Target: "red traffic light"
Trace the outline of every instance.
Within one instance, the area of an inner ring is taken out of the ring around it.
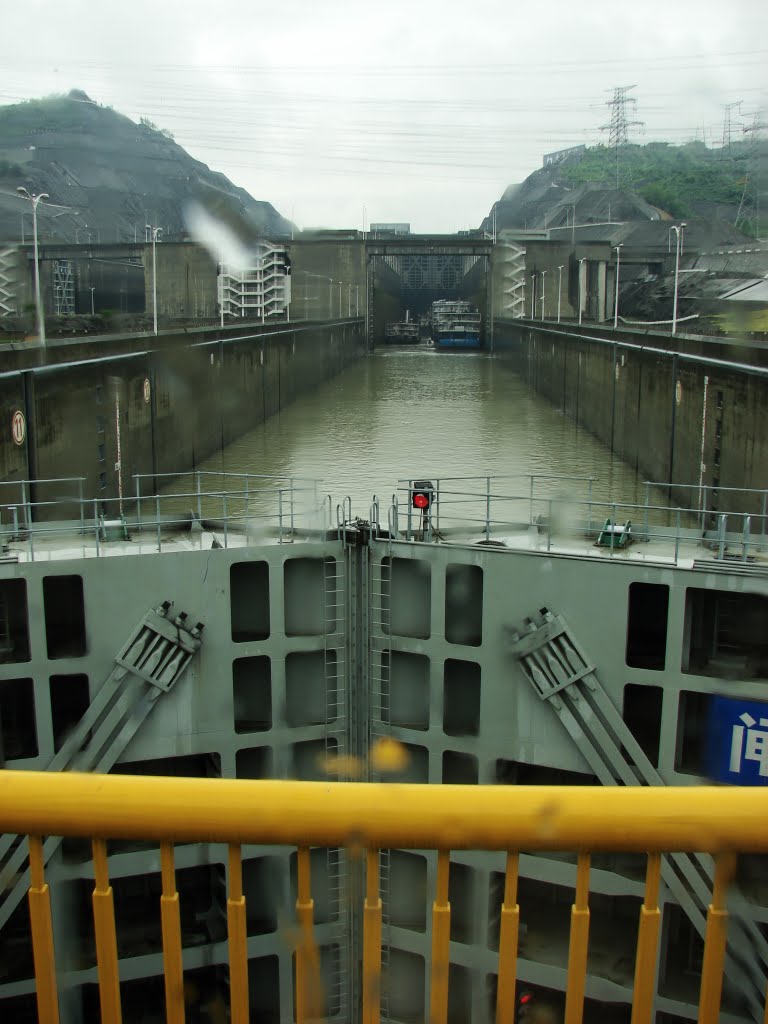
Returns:
[[[411,491],[411,495],[412,507],[423,512],[430,508],[431,503],[435,495],[434,484],[428,480],[416,480],[412,482]]]
[[[520,996],[519,1001],[519,1005],[525,1005],[530,1003],[533,999],[533,995],[530,993],[525,993]]]

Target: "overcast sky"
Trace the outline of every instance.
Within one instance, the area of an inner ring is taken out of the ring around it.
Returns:
[[[361,227],[371,221],[410,221],[414,230],[451,231],[477,225],[507,185],[523,179],[549,151],[608,138],[598,129],[609,121],[613,87],[636,85],[636,140],[682,142],[697,137],[720,143],[723,133],[723,104],[743,101],[738,130],[765,101],[768,82],[768,3],[758,0],[647,0],[633,4],[611,0],[542,0],[524,5],[517,0],[269,0],[228,0],[220,4],[190,0],[66,0],[29,0],[2,6],[0,104],[79,88],[134,119],[148,116],[195,156],[303,226]]]

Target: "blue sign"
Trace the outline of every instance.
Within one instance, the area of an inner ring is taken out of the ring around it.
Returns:
[[[707,738],[705,773],[715,781],[739,785],[758,786],[768,785],[768,702],[750,701],[716,696],[711,699]]]

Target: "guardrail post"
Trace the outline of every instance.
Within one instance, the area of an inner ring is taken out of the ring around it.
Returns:
[[[58,1024],[59,1016],[56,970],[49,889],[44,877],[44,857],[41,837],[29,835],[30,887],[28,895],[33,951],[35,982],[39,1020],[51,1024]]]
[[[229,867],[227,910],[229,954],[230,1008],[232,1024],[249,1024],[249,992],[247,946],[246,904],[242,889],[242,853],[239,845],[230,845],[228,849]]]
[[[515,996],[519,933],[519,907],[517,900],[519,857],[518,853],[507,853],[504,896],[501,911],[500,922],[497,997],[496,1024],[510,1024],[515,1018]]]
[[[726,538],[727,516],[724,514],[719,517],[718,526],[719,543],[718,552],[718,558],[722,560],[724,558],[726,546]]]
[[[382,902],[379,891],[379,849],[368,849],[367,854],[366,885],[366,895],[364,907],[363,989],[363,1001],[362,1024],[379,1024],[380,1018],[381,986],[381,952]]]
[[[681,525],[681,514],[679,506],[676,510],[675,544],[674,562],[677,564],[679,555],[680,533]]]
[[[227,493],[223,491],[222,498],[223,505],[222,506],[224,526],[224,548],[228,548],[228,522],[227,499]]]
[[[644,902],[641,906],[636,957],[631,1024],[650,1024],[652,1019],[661,912],[658,903],[661,863],[661,856],[657,853],[648,853]]]
[[[80,531],[81,537],[85,532],[85,516],[84,511],[83,478],[79,478],[78,485],[79,505],[80,527]]]
[[[532,525],[534,521],[533,511],[534,505],[534,478],[533,474],[530,475],[529,490],[529,501],[530,505],[529,514],[529,525]]]
[[[449,882],[450,851],[440,849],[438,853],[436,891],[432,917],[432,941],[430,1003],[430,1024],[445,1024],[447,1019],[448,1003],[450,925],[451,908],[448,898]]]
[[[736,856],[730,853],[716,855],[712,902],[708,907],[707,924],[703,957],[698,1020],[700,1024],[717,1024],[720,1018],[720,1008],[723,972],[725,959],[728,915],[726,904],[727,890],[736,868]]]
[[[92,843],[95,883],[92,898],[97,959],[101,1020],[121,1024],[121,1005],[113,891],[109,881],[106,840],[96,838]]]
[[[487,475],[486,480],[486,531],[485,529],[486,540],[490,540],[490,482],[491,478]]]
[[[166,1010],[166,1024],[184,1024],[185,1016],[179,894],[176,889],[173,847],[172,843],[162,842],[161,847],[161,865],[162,881],[161,914]]]
[[[306,1024],[310,1019],[316,1020],[322,1017],[322,993],[318,950],[314,939],[313,926],[314,901],[311,897],[310,878],[310,852],[308,847],[300,847],[298,851],[297,874],[297,896],[296,909],[299,927],[299,933],[296,954],[296,1024]]]
[[[568,975],[565,1014],[565,1024],[581,1024],[582,1020],[586,976],[590,913],[588,905],[590,858],[589,854],[579,853],[577,861],[577,873],[575,902],[572,907],[568,965]]]
[[[158,552],[161,552],[162,548],[161,546],[162,542],[161,535],[160,510],[160,496],[156,494],[155,499],[156,527]]]
[[[649,516],[650,494],[650,484],[646,480],[645,485],[644,516],[644,534],[646,542],[649,540]]]
[[[93,499],[94,519],[95,545],[95,550],[97,559],[100,555],[99,525],[98,503],[97,499]]]
[[[196,471],[196,480],[197,502],[197,509],[198,519],[202,520],[202,505],[201,482],[201,476],[200,471]]]
[[[137,525],[140,530],[141,528],[141,492],[140,477],[137,473],[135,476],[136,484],[136,495],[137,517]]]
[[[744,519],[744,524],[742,542],[743,547],[742,556],[742,561],[747,563],[748,557],[748,550],[750,542],[751,528],[751,516],[745,514]]]

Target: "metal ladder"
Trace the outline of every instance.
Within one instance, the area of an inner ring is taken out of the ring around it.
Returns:
[[[369,673],[371,693],[370,698],[369,751],[379,739],[391,735],[390,700],[391,656],[391,586],[392,562],[390,545],[390,555],[380,557],[378,547],[372,548],[372,559],[370,569],[370,664]],[[379,885],[382,904],[381,981],[380,1013],[382,1022],[390,1021],[389,990],[391,935],[390,899],[391,883],[391,850],[382,848],[379,855]],[[371,767],[370,774],[371,781],[382,781],[382,776]]]
[[[173,688],[201,646],[202,622],[188,627],[186,613],[171,615],[171,601],[147,612],[130,636],[115,659],[116,664],[81,719],[47,767],[45,771],[109,772],[155,705],[159,697]],[[6,922],[29,890],[28,852],[23,837],[6,833],[0,840],[0,929]],[[48,837],[43,845],[44,859],[46,864],[62,841],[62,837]]]
[[[665,785],[595,675],[595,666],[579,646],[564,619],[542,608],[538,620],[528,619],[524,633],[512,632],[512,651],[537,696],[552,708],[603,785],[661,786]],[[768,944],[755,922],[743,897],[736,897],[731,918],[734,926],[729,931],[725,973],[746,999],[756,1021],[763,1021],[763,1003],[768,973]],[[706,932],[706,911],[712,896],[713,864],[708,856],[675,853],[662,858],[662,878],[703,939]]]
[[[336,759],[340,768],[349,755],[348,724],[347,653],[345,639],[347,607],[347,580],[346,563],[343,557],[324,559],[324,664],[326,691],[326,713],[325,744],[326,764],[330,767]],[[328,890],[332,940],[339,948],[339,956],[330,968],[327,998],[327,1015],[337,1017],[343,1021],[351,1019],[351,974],[346,953],[350,948],[349,917],[352,904],[349,891],[349,867],[347,861],[347,852],[340,848],[331,848],[326,851],[328,876]],[[333,777],[344,778],[346,774],[342,767],[341,774]]]

